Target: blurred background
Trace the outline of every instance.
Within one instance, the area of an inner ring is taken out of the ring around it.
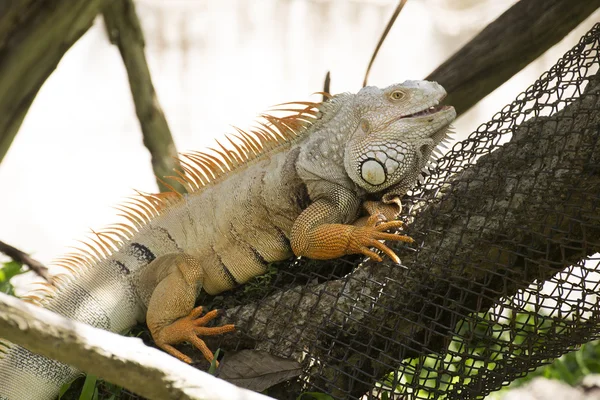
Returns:
[[[272,105],[288,101],[321,99],[311,93],[322,90],[326,71],[332,71],[331,93],[359,90],[371,55],[382,32],[397,4],[395,0],[137,0],[137,9],[146,37],[146,51],[158,97],[168,120],[179,151],[199,150],[211,144],[214,138],[232,130],[230,125],[248,127],[257,114]],[[0,169],[0,239],[19,248],[45,263],[64,253],[90,230],[116,221],[114,206],[133,193],[133,189],[152,192],[157,190],[148,152],[144,146],[123,63],[116,47],[109,43],[101,20],[69,51],[40,91]],[[369,85],[384,86],[410,79],[422,79],[511,5],[515,0],[410,0],[401,13],[384,44],[370,73]],[[600,17],[598,11],[565,39],[461,117],[455,124],[459,138],[465,137],[528,86],[578,40]]]

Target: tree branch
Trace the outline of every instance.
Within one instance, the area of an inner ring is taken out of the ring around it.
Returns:
[[[421,244],[418,252],[396,249],[408,270],[383,263],[365,263],[346,278],[279,292],[261,301],[226,310],[225,315],[218,323],[235,323],[239,330],[221,342],[221,347],[235,346],[241,341],[253,340],[252,346],[279,356],[301,359],[304,351],[319,360],[311,378],[316,387],[339,396],[360,396],[371,388],[375,380],[398,367],[400,359],[444,350],[457,323],[471,313],[487,311],[498,299],[508,297],[537,280],[542,282],[558,272],[600,250],[600,207],[596,207],[600,184],[600,169],[590,167],[599,163],[597,144],[600,140],[600,86],[596,86],[553,117],[532,118],[516,129],[510,142],[479,159],[477,163],[469,166],[446,187],[441,198],[431,198],[429,204],[417,215],[409,233]],[[504,117],[510,122],[517,110]]]
[[[566,116],[583,107],[589,107],[586,118],[571,118],[572,125],[559,125],[556,119],[540,118],[523,125],[507,146],[483,157],[448,188],[440,200],[432,204],[419,215],[412,229],[423,244],[418,253],[403,251],[404,263],[412,268],[406,272],[394,266],[367,263],[346,279],[294,289],[271,296],[263,302],[228,310],[224,318],[238,324],[239,333],[228,338],[232,344],[243,335],[251,337],[258,347],[283,356],[298,355],[307,349],[325,365],[315,375],[320,385],[334,393],[364,393],[375,379],[396,366],[397,361],[424,349],[428,352],[443,348],[444,332],[453,330],[457,320],[469,312],[484,310],[499,297],[509,295],[537,278],[542,279],[598,250],[600,245],[585,238],[597,238],[599,214],[587,194],[600,192],[599,172],[575,165],[572,152],[560,157],[565,133],[581,152],[577,156],[598,161],[594,151],[598,137],[598,96],[594,93],[581,98],[563,111]],[[442,83],[450,93],[448,102],[463,111],[488,93],[562,37],[598,5],[598,0],[572,3],[566,0],[522,0],[509,11],[521,10],[521,17],[508,24],[506,14],[429,77]],[[64,53],[90,25],[102,0],[43,0],[36,3],[23,1],[10,4],[7,14],[0,13],[0,17],[20,15],[13,29],[0,28],[0,115],[8,116],[0,120],[0,160],[5,153],[35,95]],[[335,359],[358,365],[359,383],[339,373]],[[564,166],[560,176],[544,175],[544,165]],[[501,199],[514,198],[513,179],[519,182],[517,201],[507,203]],[[466,287],[485,291],[476,293],[462,292],[458,302],[457,290]],[[533,3],[549,12],[541,16],[530,8]],[[549,152],[540,155],[540,145]],[[143,51],[143,39],[138,45]]]
[[[428,76],[426,79],[438,82],[447,90],[448,96],[445,102],[453,105],[459,115],[466,111],[558,42],[600,6],[600,0],[594,0],[574,2],[570,0],[521,0],[516,3]]]
[[[28,267],[38,275],[47,281],[47,282],[52,283],[52,279],[48,272],[48,268],[40,262],[34,259],[27,254],[20,250],[1,241],[0,242],[0,252],[3,253],[14,260],[28,266]]]
[[[0,116],[0,163],[8,150],[29,108],[42,85],[58,64],[65,52],[88,30],[97,14],[106,1],[102,0],[17,0],[10,2],[0,2]]]
[[[111,42],[119,48],[128,76],[138,118],[142,129],[144,144],[151,154],[152,166],[157,179],[157,183],[161,191],[171,190],[161,181],[164,176],[174,175],[174,170],[180,168],[177,158],[177,151],[167,122],[156,95],[144,51],[145,44],[142,29],[132,0],[121,0],[113,2],[105,8],[103,14],[106,27]],[[173,186],[179,191],[184,191],[182,186],[173,181]]]
[[[398,16],[408,0],[399,0],[399,2],[383,32],[377,44],[367,67],[363,81],[363,88],[367,85],[368,78],[371,68],[384,41],[395,22]]]
[[[13,297],[0,293],[0,336],[37,353],[73,366],[85,372],[93,374],[150,399],[167,399],[228,400],[232,399],[267,400],[272,398],[248,390],[242,389],[185,364],[161,351],[144,345],[140,339],[123,336],[92,327],[63,317],[48,310],[28,304]]]

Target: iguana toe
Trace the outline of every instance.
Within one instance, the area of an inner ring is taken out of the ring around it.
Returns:
[[[192,359],[173,347],[174,344],[185,342],[189,342],[201,351],[207,361],[212,362],[214,357],[213,353],[199,336],[208,336],[217,335],[233,331],[235,330],[235,326],[230,324],[214,327],[205,327],[206,324],[218,316],[218,310],[213,310],[200,317],[203,311],[202,307],[196,307],[190,312],[188,316],[181,318],[166,326],[154,335],[155,342],[159,347],[180,360],[189,364],[192,362]]]
[[[411,237],[394,233],[386,233],[385,231],[399,228],[403,225],[402,221],[397,221],[381,222],[379,215],[373,215],[368,220],[366,226],[362,227],[356,227],[350,236],[348,244],[348,251],[354,253],[360,253],[378,262],[382,261],[381,257],[369,248],[377,248],[393,260],[397,264],[401,263],[394,251],[380,241],[382,240],[399,241],[409,243],[415,242]]]

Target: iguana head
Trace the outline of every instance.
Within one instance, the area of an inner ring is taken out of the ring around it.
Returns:
[[[429,159],[434,148],[445,138],[450,124],[457,116],[453,107],[439,104],[446,94],[442,86],[435,82],[423,81],[407,81],[381,89],[374,87],[365,87],[354,96],[352,107],[353,119],[358,122],[356,129],[350,135],[345,148],[344,165],[347,174],[356,184],[370,193],[379,192],[394,186],[405,185],[407,190],[412,185]]]

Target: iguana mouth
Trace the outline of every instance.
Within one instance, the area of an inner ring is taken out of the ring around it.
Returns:
[[[440,104],[433,106],[418,112],[411,114],[403,116],[399,119],[408,118],[412,118],[430,115],[437,113],[437,112],[449,109],[452,106],[443,105],[438,105]]]

